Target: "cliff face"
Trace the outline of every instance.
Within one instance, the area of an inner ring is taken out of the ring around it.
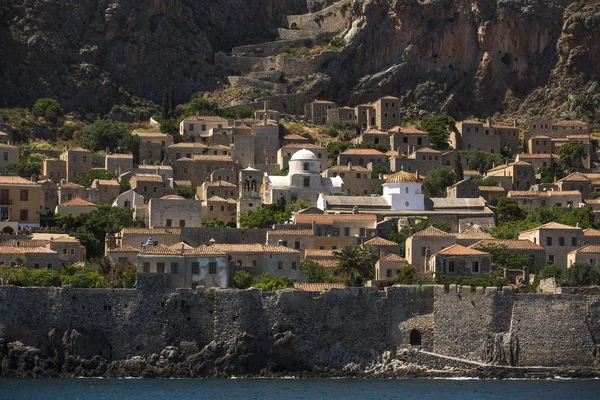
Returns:
[[[459,118],[470,116],[488,116],[498,113],[517,117],[543,114],[551,116],[593,118],[600,103],[598,84],[600,57],[600,6],[598,1],[541,0],[354,0],[350,8],[348,28],[344,33],[347,47],[321,71],[331,77],[328,93],[320,95],[350,105],[373,100],[387,93],[401,97],[405,108],[412,104],[428,113],[443,112]],[[0,50],[4,60],[0,64],[0,106],[30,105],[37,97],[57,96],[66,107],[106,111],[112,104],[124,101],[128,93],[159,102],[164,87],[173,87],[178,101],[186,101],[195,91],[210,89],[225,81],[222,68],[214,65],[214,53],[247,43],[273,40],[275,27],[287,27],[286,15],[313,12],[331,4],[334,0],[119,0],[46,2],[27,0],[10,0],[0,10]]]

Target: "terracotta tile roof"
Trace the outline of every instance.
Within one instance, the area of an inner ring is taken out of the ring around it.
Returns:
[[[207,148],[207,146],[202,143],[198,142],[192,142],[194,143],[188,142],[180,142],[182,143],[173,144],[168,146],[168,149],[175,149],[179,148],[183,149],[190,148]]]
[[[306,249],[305,252],[305,258],[321,257],[334,258],[335,258],[334,254],[332,253],[336,250],[314,249]]]
[[[58,254],[57,252],[49,249],[45,247],[31,247],[29,248],[23,248],[23,254]]]
[[[131,178],[136,180],[136,182],[152,182],[161,183],[163,182],[163,178],[159,175],[150,175],[138,174],[140,175],[135,175]]]
[[[0,243],[0,246],[24,247],[41,247],[45,246],[51,242],[48,240],[38,240],[34,239],[28,240],[18,240],[12,239],[14,240],[10,240],[3,242]]]
[[[475,120],[463,120],[465,121],[460,121],[457,123],[477,124],[483,124],[483,122]]]
[[[17,176],[0,176],[0,185],[7,184],[28,185],[36,185],[36,183],[31,181],[32,180],[27,179]]]
[[[228,122],[228,120],[218,116],[192,116],[194,117],[189,117],[184,120],[185,121],[209,121],[224,122]]]
[[[133,154],[129,153],[125,154],[107,154],[106,157],[109,158],[122,158],[133,159]]]
[[[377,223],[377,216],[372,214],[297,214],[293,217],[296,224],[305,223],[332,224],[337,221],[361,221]]]
[[[408,128],[401,128],[401,133],[411,135],[429,135],[428,132],[427,132],[414,128],[406,127]]]
[[[124,245],[126,246],[117,247],[109,249],[108,252],[138,252],[138,254],[141,250],[129,245]]]
[[[206,185],[209,187],[237,187],[237,185],[221,180],[219,180],[215,182],[211,182]]]
[[[473,249],[474,248],[469,248],[456,244],[441,250],[434,254],[439,255],[449,255],[453,256],[470,255],[484,255],[488,254],[488,253]]]
[[[517,154],[516,158],[517,160],[526,159],[538,159],[555,158],[558,162],[559,157],[557,154]]]
[[[420,153],[442,153],[439,151],[429,147],[424,147],[414,151],[413,154]]]
[[[166,195],[159,198],[161,200],[185,200],[185,198],[181,196],[172,194],[170,195]]]
[[[284,246],[270,245],[257,244],[217,244],[211,245],[215,248],[226,253],[299,253],[299,251]]]
[[[305,291],[314,292],[320,292],[327,291],[331,289],[340,289],[345,288],[345,285],[340,283],[294,283],[294,289]]]
[[[85,149],[81,147],[75,147],[67,150],[67,152],[81,152],[92,153],[87,149]]]
[[[85,188],[81,185],[71,182],[64,182],[59,185],[60,188],[77,189],[82,189]]]
[[[179,250],[180,251],[183,244],[184,250],[189,250],[194,248],[194,247],[182,241],[172,245],[166,246],[175,250]]]
[[[518,250],[544,250],[543,246],[536,244],[528,240],[489,239],[485,239],[471,245],[470,248],[476,248],[482,246],[494,245],[501,246],[506,246],[507,249]]]
[[[373,149],[347,149],[347,150],[339,154],[344,155],[378,155],[385,156],[385,154],[380,152],[380,151]]]
[[[404,258],[394,253],[389,253],[391,254],[388,254],[379,260],[381,263],[381,261],[386,262],[392,262],[407,263],[407,260]]]
[[[314,99],[313,104],[335,104],[335,103],[331,101],[321,100],[315,100]]]
[[[3,143],[0,143],[0,148],[9,149],[9,148],[12,149],[19,149],[19,147],[17,146],[12,145]]]
[[[142,174],[155,175],[156,175],[156,170],[163,171],[171,171],[173,170],[172,166],[168,165],[139,165],[137,168],[138,171],[143,172]]]
[[[581,228],[562,224],[554,222],[550,222],[540,226],[521,232],[521,234],[528,232],[530,232],[542,229],[549,229],[570,230],[581,230]]]
[[[352,165],[349,170],[348,165],[336,165],[329,168],[328,169],[328,170],[333,171],[340,172],[338,171],[345,172],[343,171],[363,172],[370,172],[368,169],[361,166],[356,165]]]
[[[181,228],[123,228],[122,233],[125,234],[137,234],[160,235],[168,235],[166,234],[175,235],[181,235]]]
[[[432,226],[431,226],[427,228],[412,235],[412,236],[425,237],[451,237],[456,235],[449,233],[448,233],[441,230]]]
[[[291,143],[281,147],[281,150],[286,149],[312,149],[310,148],[319,149],[326,149],[323,147],[315,144],[309,143]]]
[[[149,247],[141,251],[140,251],[139,255],[176,255],[180,254],[180,250],[176,250],[164,245],[157,245],[159,246],[155,246]]]
[[[194,154],[193,156],[193,160],[196,161],[212,161],[233,162],[233,160],[231,156],[225,155],[212,155],[198,154]]]
[[[174,187],[192,187],[192,182],[189,180],[174,180],[173,183],[174,183]]]
[[[503,192],[507,191],[502,187],[500,186],[481,186],[479,187],[480,191],[496,191]]]
[[[582,181],[589,182],[590,180],[583,174],[579,172],[575,172],[559,180],[558,181],[558,182],[567,181]]]
[[[63,203],[60,203],[59,206],[88,206],[93,207],[98,206],[95,204],[87,201],[77,197],[73,198],[73,199]]]
[[[95,180],[96,184],[110,186],[120,186],[119,182],[116,180],[109,180],[101,179],[97,179]]]
[[[166,138],[167,136],[167,134],[165,134],[157,132],[132,132],[132,135],[136,135],[142,137],[153,138],[151,137],[158,138]]]
[[[535,135],[537,136],[533,136],[528,140],[537,139],[550,139],[550,137],[546,135]]]
[[[295,134],[288,134],[283,137],[284,140],[297,140],[308,141],[308,139],[302,136]]]
[[[24,254],[24,248],[19,248],[11,246],[0,246],[0,255],[9,255],[20,254]]]
[[[364,132],[363,131],[363,136],[364,134],[371,135],[386,136],[390,135],[388,133],[377,129],[371,128],[370,128]]]
[[[514,126],[503,124],[496,124],[492,123],[492,127],[494,128],[501,129],[513,129],[517,130],[518,128]]]
[[[600,236],[600,230],[597,230],[592,228],[588,228],[583,231],[585,237],[586,236],[591,237],[595,237]]]
[[[228,255],[225,252],[212,246],[207,246],[204,245],[184,251],[184,255],[199,256],[217,256],[224,257]]]
[[[379,237],[375,237],[364,242],[364,245],[369,246],[389,246],[394,247],[398,246],[398,243]]]
[[[336,268],[338,264],[338,260],[336,259],[312,259],[312,261],[316,262],[323,267],[328,269],[332,269]]]
[[[554,126],[586,126],[588,125],[584,122],[579,120],[564,120],[560,121],[557,121],[552,124]]]
[[[477,228],[473,228],[471,229],[466,231],[455,235],[457,239],[491,239],[494,237],[488,233],[484,232]]]
[[[600,254],[600,245],[586,245],[582,247],[571,252],[569,253],[595,253]]]
[[[268,231],[266,236],[313,236],[314,232],[310,229],[278,229],[276,230]]]

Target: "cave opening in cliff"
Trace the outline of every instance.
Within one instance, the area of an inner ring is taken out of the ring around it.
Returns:
[[[421,346],[421,333],[419,330],[415,329],[412,329],[410,333],[410,345],[413,346]]]

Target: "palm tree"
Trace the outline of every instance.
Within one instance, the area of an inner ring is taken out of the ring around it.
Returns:
[[[375,261],[377,260],[377,253],[372,247],[368,246],[364,248],[359,246],[346,246],[340,251],[336,251],[332,254],[337,257],[338,263],[335,269],[335,273],[348,279],[349,282],[354,285],[361,285],[364,278],[371,278],[373,275]]]
[[[375,264],[379,258],[377,251],[374,247],[370,246],[365,246],[361,248],[362,252],[362,278],[373,278],[374,276]]]

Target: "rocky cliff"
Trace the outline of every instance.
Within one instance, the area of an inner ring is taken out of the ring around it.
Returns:
[[[389,93],[402,98],[405,108],[413,104],[425,112],[445,112],[459,118],[471,115],[488,116],[498,113],[514,116],[550,115],[593,119],[600,102],[598,83],[600,59],[600,6],[599,1],[536,0],[353,0],[343,14],[348,16],[347,27],[340,32],[347,44],[333,59],[323,64],[321,72],[332,78],[328,88],[321,95],[349,105],[371,100]],[[8,0],[0,10],[0,48],[3,58],[0,68],[0,106],[30,105],[35,98],[48,95],[59,97],[66,107],[104,110],[130,93],[150,100],[159,100],[164,87],[173,86],[179,101],[185,101],[194,91],[214,88],[225,81],[223,68],[214,65],[214,54],[242,44],[257,43],[275,39],[276,28],[289,28],[286,16],[318,11],[335,2],[330,0],[141,0],[61,1]],[[327,18],[340,15],[315,15],[315,24],[327,25]]]

